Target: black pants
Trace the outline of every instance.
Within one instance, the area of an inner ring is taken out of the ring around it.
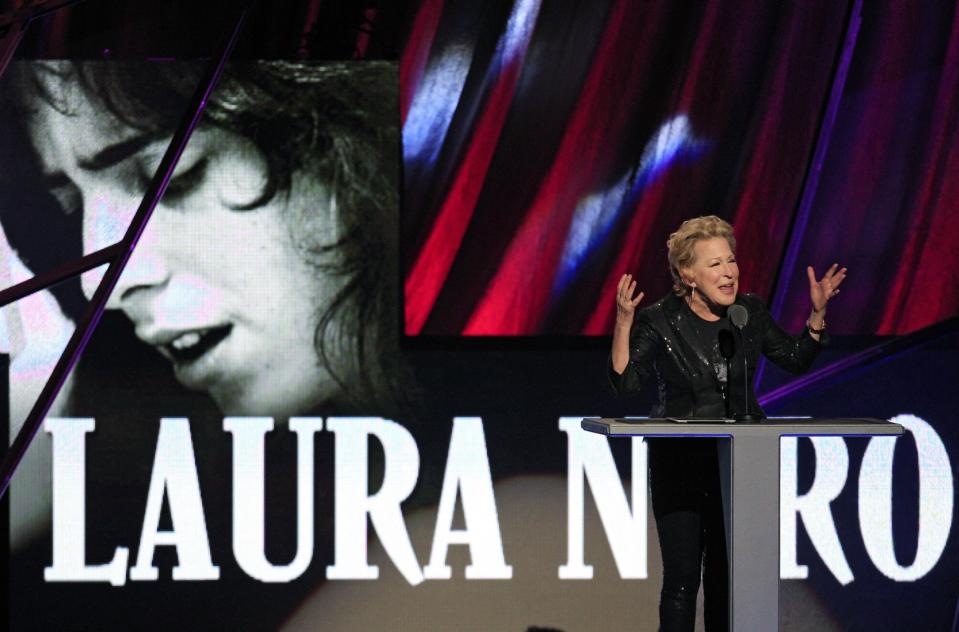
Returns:
[[[705,628],[709,632],[728,631],[728,570],[722,502],[715,439],[678,439],[654,439],[649,441],[650,483],[653,509],[660,541],[664,572],[659,610],[661,632],[691,632],[694,628],[697,596],[701,574],[703,579]]]

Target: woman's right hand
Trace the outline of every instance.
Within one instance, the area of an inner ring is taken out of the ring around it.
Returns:
[[[631,274],[624,274],[619,281],[617,288],[617,312],[616,319],[618,325],[626,325],[631,326],[633,321],[636,306],[640,303],[644,295],[643,291],[633,298],[637,285]]]

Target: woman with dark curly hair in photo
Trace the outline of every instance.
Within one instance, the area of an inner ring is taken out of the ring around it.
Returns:
[[[50,564],[50,436],[40,432],[29,454],[41,476],[21,475],[12,488],[15,552],[14,621],[28,626],[133,627],[276,627],[320,581],[333,554],[333,433],[315,433],[315,523],[311,566],[297,580],[274,591],[249,575],[235,563],[231,477],[233,437],[224,430],[223,416],[273,417],[278,427],[264,439],[265,499],[264,553],[278,566],[292,557],[297,545],[297,437],[285,427],[289,416],[375,416],[410,425],[407,390],[396,337],[399,132],[397,64],[385,62],[236,62],[228,64],[107,306],[109,310],[79,364],[72,394],[56,414],[96,418],[86,446],[88,514],[110,516],[87,529],[87,551],[135,543],[143,525],[160,417],[188,417],[212,560],[221,569],[217,582],[171,582],[168,557],[157,583],[128,582],[124,587],[44,582],[44,567]],[[203,64],[182,62],[14,62],[4,75],[0,97],[5,123],[3,168],[0,172],[0,219],[11,247],[5,255],[25,270],[42,271],[51,233],[79,254],[95,251],[122,239],[203,71]],[[42,320],[23,313],[24,329],[57,320],[69,334],[77,306],[48,298]],[[82,276],[82,293],[91,297],[103,271]],[[32,402],[33,393],[16,392],[24,382],[11,372],[12,397]],[[14,359],[31,357],[30,339],[14,351]],[[156,603],[189,603],[194,605],[154,610]],[[374,475],[382,467],[378,453],[369,458]],[[70,608],[89,601],[98,608]],[[158,558],[174,548],[159,547]]]
[[[387,395],[392,377],[382,362],[385,338],[395,337],[392,324],[393,285],[387,282],[395,265],[395,231],[398,202],[398,131],[395,65],[387,63],[306,64],[261,62],[231,64],[227,69],[107,307],[123,310],[133,323],[138,337],[170,361],[178,380],[188,388],[208,392],[224,413],[285,415],[318,409],[338,410]],[[24,130],[40,173],[41,190],[55,198],[64,213],[82,217],[83,252],[92,252],[121,239],[200,75],[201,65],[85,62],[13,63],[7,80],[14,96],[6,117]],[[84,293],[91,296],[100,276],[92,272],[83,278]]]
[[[825,328],[825,308],[848,272],[834,264],[818,281],[811,267],[807,269],[812,307],[805,330],[795,337],[783,332],[757,296],[739,293],[739,271],[735,256],[736,244],[732,226],[717,216],[704,216],[685,221],[667,241],[669,267],[674,283],[674,292],[647,308],[636,310],[643,297],[631,275],[623,275],[617,287],[617,313],[608,372],[617,393],[636,392],[655,374],[660,398],[649,416],[683,418],[724,418],[728,413],[763,416],[751,384],[760,353],[789,372],[800,373],[808,370],[820,349]],[[650,484],[653,509],[660,541],[664,572],[660,604],[660,622],[662,631],[693,630],[701,575],[704,585],[706,630],[713,631],[728,628],[728,570],[722,503],[715,441],[710,439],[655,439],[649,441]],[[726,310],[734,304],[744,307],[749,316],[728,372],[719,341],[721,331],[732,329]],[[749,395],[745,410],[742,398],[728,397],[724,393],[743,393],[747,387]],[[749,368],[743,375],[743,353]]]

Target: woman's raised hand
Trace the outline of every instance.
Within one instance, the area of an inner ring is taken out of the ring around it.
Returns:
[[[632,326],[635,309],[645,295],[641,291],[634,299],[633,296],[637,285],[631,274],[624,274],[619,281],[617,288],[617,323]]]
[[[814,312],[823,313],[829,300],[839,292],[838,288],[847,275],[847,268],[844,267],[840,269],[838,264],[834,263],[827,271],[821,279],[817,280],[814,270],[811,266],[807,267],[807,273],[810,289],[810,296],[812,303]]]

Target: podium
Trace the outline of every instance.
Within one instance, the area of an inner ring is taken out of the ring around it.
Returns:
[[[867,437],[904,434],[903,426],[878,419],[841,419],[773,418],[757,422],[699,423],[691,419],[684,422],[651,418],[585,418],[580,425],[585,430],[609,436],[682,437],[714,437],[718,439],[718,452],[730,577],[730,630],[737,632],[777,630],[779,622],[779,510],[780,438],[788,436],[806,437],[821,436]]]

